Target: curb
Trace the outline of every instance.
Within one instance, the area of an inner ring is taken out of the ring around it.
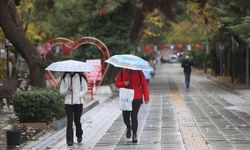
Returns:
[[[204,75],[207,79],[220,86],[223,87],[223,88],[228,90],[234,93],[236,93],[233,87],[229,85],[218,82],[214,80],[210,77],[206,75]]]
[[[236,88],[227,84],[226,84],[219,82],[216,81],[211,78],[210,76],[203,74],[203,76],[204,76],[210,81],[219,86],[232,93],[233,94],[237,95],[238,96],[242,96],[243,99],[248,100],[248,98],[243,95],[245,94],[242,94],[236,90],[245,89],[250,89],[248,87],[242,88]]]
[[[87,105],[85,105],[87,106],[83,108],[82,114],[84,114],[96,106],[100,103],[98,100],[94,100],[94,101]]]
[[[217,85],[218,85],[223,88],[235,94],[240,94],[235,91],[235,90],[236,89],[231,86],[226,84],[224,84],[220,82],[218,82],[212,79],[209,75],[199,72],[196,70],[193,71],[197,74],[199,74],[203,76],[210,81]]]

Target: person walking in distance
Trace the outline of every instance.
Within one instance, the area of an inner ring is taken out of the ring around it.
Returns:
[[[184,71],[185,81],[186,88],[189,88],[190,84],[190,80],[191,72],[192,61],[189,57],[188,55],[187,55],[182,62],[182,65],[180,66],[182,66]]]
[[[137,70],[123,69],[116,75],[116,77],[115,84],[117,88],[129,88],[134,89],[134,97],[132,103],[132,111],[122,111],[123,119],[125,124],[127,128],[126,135],[127,139],[131,137],[131,129],[132,131],[132,141],[133,143],[137,143],[137,139],[138,119],[138,114],[140,107],[143,102],[143,99],[146,104],[149,102],[149,92],[147,82],[145,77],[142,71]]]
[[[64,104],[67,120],[66,137],[66,141],[68,145],[68,146],[72,146],[74,142],[73,139],[73,120],[76,127],[76,133],[77,141],[79,144],[82,140],[82,135],[83,133],[81,124],[80,120],[83,108],[83,97],[87,92],[87,83],[84,75],[80,73],[72,72],[65,72],[61,79],[60,88],[60,94],[63,95],[65,99]]]

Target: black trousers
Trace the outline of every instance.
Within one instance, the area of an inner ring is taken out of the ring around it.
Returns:
[[[83,109],[83,105],[81,104],[75,104],[73,105],[65,104],[65,110],[67,118],[67,122],[66,135],[66,139],[67,143],[73,143],[73,121],[74,121],[76,128],[76,137],[81,138],[83,133],[81,126],[81,124],[80,120]]]
[[[142,103],[142,100],[138,101],[140,100],[133,100],[132,105],[132,111],[124,111],[122,112],[123,116],[123,119],[125,124],[127,128],[131,128],[131,122],[132,124],[132,128],[133,134],[137,134],[138,124],[138,114],[140,107]]]

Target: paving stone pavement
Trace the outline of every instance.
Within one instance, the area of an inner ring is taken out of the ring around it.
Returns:
[[[179,150],[183,149],[192,150],[203,150],[207,149],[216,150],[248,150],[250,145],[249,137],[250,135],[250,116],[245,110],[236,110],[235,107],[244,106],[249,106],[249,101],[245,98],[217,84],[203,76],[193,73],[191,77],[191,87],[187,90],[184,85],[184,76],[181,68],[179,64],[172,65],[166,64],[158,69],[157,74],[150,84],[151,100],[150,104],[140,110],[139,117],[139,143],[135,145],[131,143],[131,140],[125,138],[125,128],[123,124],[121,115],[113,124],[109,130],[94,147],[95,150],[107,149],[108,150],[145,149],[156,150],[160,149],[167,150]]]
[[[57,150],[66,149],[92,149],[92,148],[102,135],[104,135],[108,129],[117,117],[121,114],[120,110],[116,107],[113,107],[116,105],[116,101],[112,99],[110,99],[98,105],[84,114],[81,118],[82,125],[83,131],[83,142],[81,143],[74,143],[74,147],[67,146],[66,141],[66,128],[64,127],[63,129],[56,131],[50,132],[39,138],[39,140],[28,143],[20,148],[20,149],[29,150],[38,150],[53,149]],[[76,138],[74,137],[74,141],[76,141]]]
[[[222,87],[217,84],[212,82],[204,77],[201,77],[194,74],[191,78],[191,89],[185,89],[178,78],[183,78],[179,72],[176,68],[175,81],[177,86],[180,91],[183,100],[185,104],[189,109],[197,126],[199,129],[202,136],[210,149],[221,150],[233,149],[240,150],[245,150],[249,149],[250,143],[249,138],[249,127],[250,115],[246,111],[231,109],[232,107],[245,106],[250,104],[246,99],[244,99],[240,96],[233,93],[229,90]]]
[[[126,130],[122,117],[121,112],[117,107],[117,97],[104,102],[91,110],[81,117],[84,125],[84,140],[82,144],[76,144],[72,147],[67,146],[65,141],[65,128],[50,136],[41,138],[40,141],[45,141],[39,144],[46,146],[36,147],[37,144],[29,145],[29,149],[57,149],[110,150],[201,150],[248,150],[250,146],[250,115],[244,107],[250,106],[250,103],[247,98],[237,94],[200,75],[193,72],[191,76],[191,87],[188,89],[185,88],[183,71],[179,64],[164,64],[157,67],[157,73],[150,83],[150,89],[151,99],[150,103],[141,107],[139,114],[138,144],[132,144],[131,139],[126,139],[125,134]]]

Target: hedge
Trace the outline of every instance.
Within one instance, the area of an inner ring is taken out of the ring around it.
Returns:
[[[20,122],[46,122],[48,123],[53,121],[53,120],[62,118],[65,116],[64,109],[64,101],[63,97],[59,93],[58,89],[47,88],[45,89],[33,89],[29,91],[20,91],[15,94],[13,98],[13,104],[15,113],[18,118]]]

